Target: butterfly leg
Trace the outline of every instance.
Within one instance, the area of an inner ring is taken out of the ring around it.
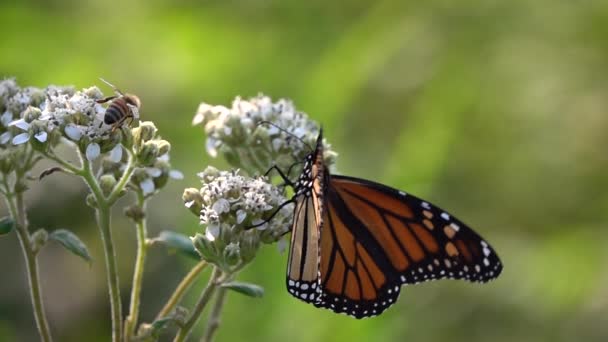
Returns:
[[[273,169],[276,170],[285,183],[286,184],[292,187],[294,187],[294,183],[285,175],[277,165],[273,165],[273,166],[268,169],[268,170],[264,175],[264,176],[268,176]]]
[[[243,229],[248,230],[254,228],[259,227],[267,223],[272,220],[281,209],[287,205],[294,202],[294,199],[289,199],[291,200],[286,201],[280,205],[279,206],[269,217],[269,218],[257,224],[246,227]]]

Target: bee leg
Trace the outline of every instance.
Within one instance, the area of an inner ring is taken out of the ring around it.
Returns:
[[[111,96],[98,100],[94,101],[97,103],[104,103],[112,100],[118,97],[118,96],[114,95],[116,96]]]
[[[122,117],[119,121],[115,122],[112,126],[112,128],[111,132],[113,133],[117,128],[121,127],[124,122],[129,118],[127,117]]]

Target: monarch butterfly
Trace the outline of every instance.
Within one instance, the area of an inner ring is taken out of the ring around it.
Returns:
[[[345,176],[331,175],[323,163],[322,129],[318,136],[315,149],[306,156],[302,172],[294,185],[278,168],[274,167],[285,181],[294,188],[295,194],[289,202],[295,202],[286,284],[288,292],[297,298],[316,306],[359,318],[379,315],[396,301],[402,285],[412,284],[443,278],[463,279],[474,282],[486,282],[499,276],[502,270],[501,261],[491,246],[469,227],[443,210],[425,201],[404,192],[371,181]]]

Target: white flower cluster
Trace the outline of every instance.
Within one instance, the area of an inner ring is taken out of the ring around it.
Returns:
[[[0,82],[0,168],[8,170],[2,166],[16,163],[17,154],[5,152],[19,151],[28,146],[44,155],[56,158],[53,148],[61,142],[66,142],[78,148],[81,154],[87,161],[102,160],[97,175],[105,192],[110,193],[117,182],[125,173],[131,157],[132,175],[129,179],[129,185],[132,189],[139,190],[146,196],[151,195],[164,186],[169,178],[180,179],[184,177],[179,171],[171,169],[169,161],[170,143],[159,137],[157,129],[152,122],[140,122],[138,127],[131,128],[126,124],[115,130],[104,122],[105,111],[110,102],[105,105],[96,102],[104,96],[96,86],[77,91],[70,87],[49,86],[43,90],[34,88],[20,88],[12,78]]]
[[[141,191],[144,196],[152,195],[158,190],[165,186],[169,178],[179,180],[183,179],[183,174],[179,171],[171,168],[169,152],[170,152],[170,143],[162,139],[158,136],[158,132],[153,122],[145,121],[139,123],[139,126],[132,129],[125,135],[129,141],[123,141],[123,145],[119,144],[114,147],[106,156],[103,160],[102,167],[102,174],[113,177],[116,179],[120,177],[126,166],[127,153],[123,153],[125,148],[129,148],[129,153],[133,155],[135,168],[131,177],[129,185],[132,188]],[[109,183],[113,183],[112,178]]]
[[[0,117],[0,145],[19,145],[31,142],[33,147],[38,150],[45,151],[54,146],[63,138],[75,143],[79,146],[90,160],[94,160],[102,153],[112,150],[120,140],[119,133],[109,134],[109,126],[102,124],[106,108],[95,101],[103,97],[101,91],[96,87],[76,91],[71,87],[50,86],[44,89],[39,89],[31,87],[20,89],[12,78],[0,82],[0,109],[2,113]]]
[[[200,189],[190,188],[185,190],[183,197],[186,206],[194,213],[200,216],[200,223],[206,227],[205,234],[198,234],[193,239],[194,244],[203,258],[222,267],[232,267],[246,263],[254,257],[260,243],[272,243],[277,241],[288,231],[293,209],[290,203],[281,207],[287,200],[279,189],[262,177],[252,178],[239,175],[238,171],[219,171],[213,167],[209,167],[199,175],[203,184]]]
[[[320,127],[304,113],[297,111],[291,101],[282,99],[274,103],[268,96],[260,95],[245,101],[238,96],[233,102],[231,108],[201,103],[193,121],[194,125],[203,125],[207,136],[206,148],[210,156],[215,157],[221,153],[233,167],[244,169],[251,174],[260,174],[268,170],[272,165],[276,165],[283,170],[287,170],[291,165],[302,160],[314,147]],[[324,142],[325,158],[328,165],[332,165],[337,154],[330,150],[330,146]]]

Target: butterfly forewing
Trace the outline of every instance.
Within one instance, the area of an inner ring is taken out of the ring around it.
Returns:
[[[319,284],[320,231],[322,226],[324,175],[323,163],[316,154],[311,154],[307,159],[301,176],[296,186],[296,204],[294,214],[287,278],[288,291],[296,297],[310,303],[314,303],[321,291]]]

